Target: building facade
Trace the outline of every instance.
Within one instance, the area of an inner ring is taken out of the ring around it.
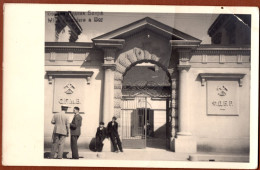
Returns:
[[[232,15],[219,15],[208,31],[213,44],[201,44],[201,40],[151,18],[147,17],[96,37],[90,42],[76,42],[78,35],[82,32],[82,28],[70,12],[61,12],[56,14],[55,32],[56,42],[45,42],[45,85],[44,146],[45,150],[50,149],[53,127],[50,122],[53,114],[60,111],[60,105],[66,104],[72,107],[78,106],[83,119],[82,126],[82,134],[78,141],[80,149],[88,149],[93,142],[96,130],[100,121],[104,121],[106,125],[115,115],[118,119],[120,136],[125,148],[140,148],[151,147],[171,150],[175,152],[184,153],[209,152],[230,153],[244,153],[249,154],[250,94],[250,17],[241,15],[243,23]],[[72,108],[69,108],[67,115],[72,119]],[[69,139],[65,146],[69,149]]]

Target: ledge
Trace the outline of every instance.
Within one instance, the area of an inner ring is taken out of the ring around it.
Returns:
[[[170,40],[170,45],[171,45],[173,49],[189,49],[193,50],[200,46],[201,40]]]
[[[126,40],[120,39],[108,39],[110,40],[102,39],[94,39],[92,40],[94,44],[97,48],[115,48],[122,49],[124,45],[125,41]]]
[[[52,79],[58,77],[73,77],[71,76],[75,77],[73,76],[82,77],[86,77],[87,83],[88,84],[90,84],[90,79],[92,76],[94,72],[92,71],[46,71],[47,73],[48,78],[49,82],[49,84],[52,84]]]
[[[209,79],[214,80],[220,80],[218,79],[225,80],[239,80],[239,85],[240,87],[243,86],[243,81],[242,79],[244,78],[245,74],[241,73],[201,73],[199,74],[201,78],[201,85],[203,86],[205,85],[205,81]]]

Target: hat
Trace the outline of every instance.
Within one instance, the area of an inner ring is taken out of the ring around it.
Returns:
[[[66,105],[61,105],[61,107],[65,107],[70,108],[70,106]]]

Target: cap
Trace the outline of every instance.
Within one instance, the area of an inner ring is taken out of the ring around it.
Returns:
[[[61,107],[65,107],[70,108],[70,106],[66,105],[61,105]]]

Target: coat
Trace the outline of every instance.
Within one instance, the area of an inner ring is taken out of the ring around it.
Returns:
[[[108,124],[107,128],[108,134],[109,136],[113,135],[114,136],[118,136],[118,123],[116,122],[115,121],[113,126],[112,123],[112,122],[111,120]]]
[[[78,114],[77,114],[75,115],[74,116],[74,117],[70,125],[70,129],[71,135],[73,135],[80,136],[81,132],[82,117]]]
[[[55,133],[63,135],[68,135],[69,131],[69,122],[68,118],[65,113],[64,111],[63,111],[59,113],[55,113],[53,116],[51,123],[55,125],[54,128],[53,134],[54,133]]]
[[[96,134],[96,138],[98,138],[102,140],[103,141],[107,136],[107,132],[105,127],[101,130],[98,126]]]

